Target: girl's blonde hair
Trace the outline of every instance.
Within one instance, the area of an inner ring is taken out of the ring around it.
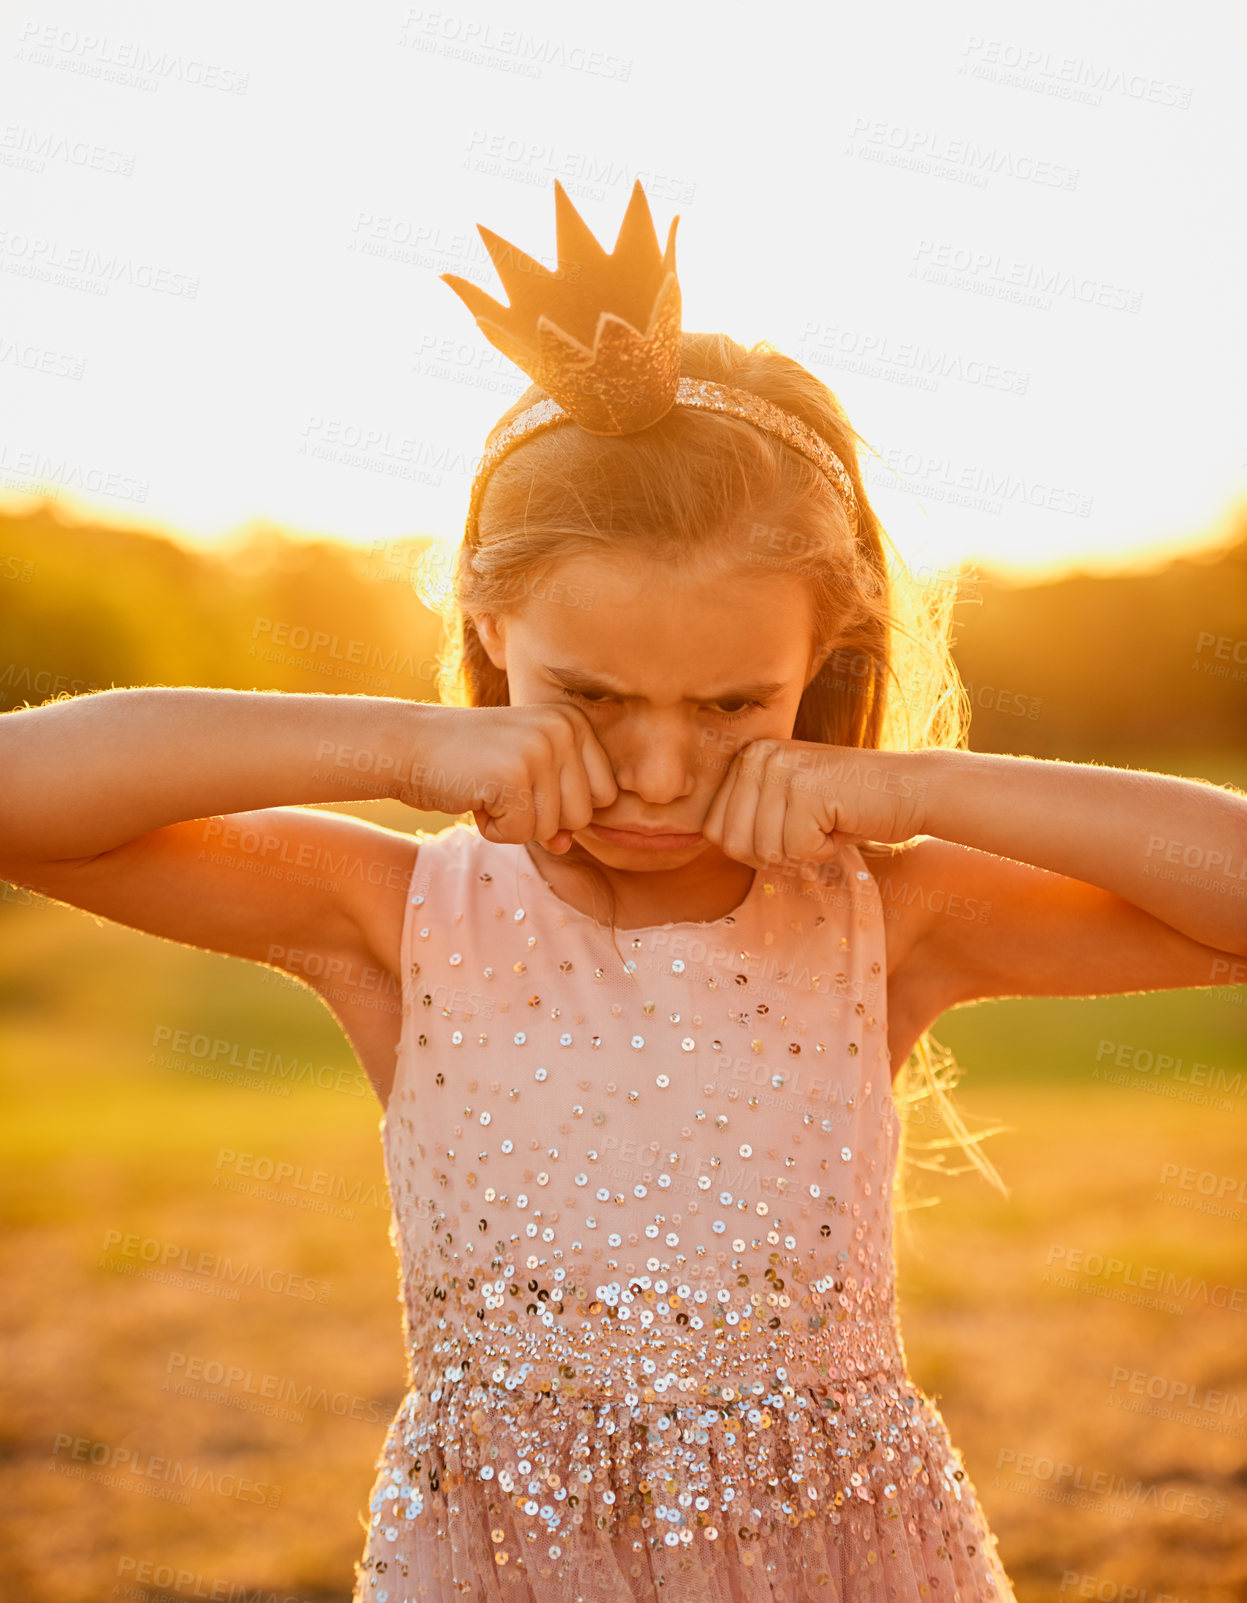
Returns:
[[[683,333],[680,376],[712,380],[762,396],[801,418],[832,446],[851,475],[860,515],[856,538],[845,505],[823,473],[782,441],[726,414],[674,407],[659,422],[636,434],[611,438],[564,426],[526,440],[498,464],[485,487],[474,537],[458,547],[450,583],[438,587],[428,568],[417,589],[446,626],[436,690],[447,706],[509,705],[507,676],[488,657],[473,620],[483,614],[503,615],[566,562],[580,556],[640,558],[700,578],[779,572],[801,578],[813,604],[815,657],[824,659],[801,697],[792,735],[795,740],[895,751],[964,747],[970,706],[948,646],[957,575],[915,578],[883,531],[865,493],[856,450],[861,441],[829,387],[765,340],[747,348],[722,333]],[[993,1129],[970,1134],[948,1095],[960,1072],[951,1055],[924,1032],[895,1082],[894,1093],[902,1124],[902,1155],[915,1167],[955,1174],[975,1166],[1006,1195],[1008,1190],[978,1145]],[[606,889],[614,933],[614,897],[592,855],[575,843],[560,861],[576,863]],[[498,421],[494,433],[547,393],[533,384]],[[937,1107],[952,1136],[916,1142],[911,1127],[938,1124]],[[948,1171],[943,1154],[952,1146],[963,1148],[971,1164]],[[863,856],[895,854],[902,845],[862,842]],[[920,1204],[904,1196],[900,1164],[896,1199],[900,1211]]]

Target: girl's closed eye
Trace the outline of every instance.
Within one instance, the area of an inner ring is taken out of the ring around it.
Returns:
[[[728,720],[732,720],[743,717],[753,710],[763,710],[769,704],[756,700],[745,701],[736,711],[725,711],[720,703],[719,711],[721,716]]]
[[[763,710],[770,704],[759,700],[747,700],[737,710],[725,711],[720,703],[718,710],[720,716],[727,721],[733,721],[744,717],[754,710]],[[591,696],[584,693],[564,687],[563,695],[591,706],[602,706],[615,698],[607,696]]]

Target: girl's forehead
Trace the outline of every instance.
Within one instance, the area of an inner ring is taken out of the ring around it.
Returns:
[[[620,572],[614,565],[589,561],[565,564],[528,589],[523,604],[503,626],[510,639],[542,666],[558,665],[603,674],[613,671],[632,680],[641,663],[652,673],[661,673],[666,665],[701,664],[717,678],[783,679],[801,671],[812,639],[812,613],[807,592],[797,579],[747,576],[717,581],[666,572],[656,565]]]
[[[578,553],[520,587],[523,598],[602,617],[628,613],[631,608],[676,613],[694,623],[700,618],[735,616],[749,621],[778,616],[790,624],[813,616],[808,587],[799,575],[712,559],[699,565],[650,559],[643,553],[621,553],[613,556]]]

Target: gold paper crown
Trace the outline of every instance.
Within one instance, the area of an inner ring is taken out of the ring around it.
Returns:
[[[526,437],[572,421],[592,434],[618,436],[646,429],[677,405],[726,413],[747,421],[799,451],[823,471],[846,503],[855,532],[859,517],[851,479],[838,455],[816,431],[791,413],[760,396],[710,381],[679,377],[682,305],[675,264],[676,215],[671,221],[665,251],[661,251],[642,182],[636,179],[613,252],[606,253],[555,179],[557,271],[552,271],[478,223],[478,230],[508,294],[507,307],[459,275],[440,275],[468,306],[484,336],[551,397],[533,405],[491,435],[474,475],[467,522],[468,540],[475,537],[476,516],[487,478],[497,462]]]
[[[646,196],[637,180],[612,253],[604,251],[556,179],[555,184],[558,271],[553,272],[479,224],[478,229],[510,300],[506,307],[469,281],[452,274],[440,275],[468,305],[485,337],[551,395],[577,424],[594,434],[618,435],[643,429],[666,413],[674,403],[681,348],[681,300],[675,267],[675,237],[678,217],[672,218],[665,252],[661,253]]]

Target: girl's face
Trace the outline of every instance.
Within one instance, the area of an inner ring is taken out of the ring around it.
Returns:
[[[755,738],[791,738],[801,696],[815,669],[812,607],[804,586],[790,574],[761,573],[708,581],[689,578],[640,558],[603,559],[587,556],[568,561],[544,583],[536,583],[516,611],[476,619],[483,646],[495,666],[506,671],[512,706],[550,702],[576,705],[586,714],[612,766],[620,794],[573,838],[608,868],[679,868],[710,848],[698,832],[738,747]],[[646,841],[610,830],[663,832]]]

